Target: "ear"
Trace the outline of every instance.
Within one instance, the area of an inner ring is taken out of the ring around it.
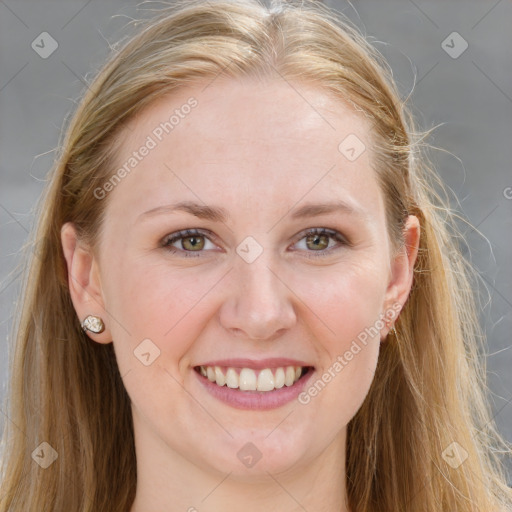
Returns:
[[[404,244],[396,255],[391,263],[390,281],[386,293],[384,308],[384,319],[385,325],[381,332],[381,340],[384,340],[394,324],[409,295],[413,282],[413,273],[419,247],[420,237],[420,226],[417,216],[409,215],[404,226]]]
[[[61,229],[61,241],[64,255],[67,263],[69,292],[80,323],[89,315],[99,316],[105,324],[105,330],[98,334],[86,331],[87,335],[93,340],[99,343],[106,344],[110,343],[112,339],[108,324],[108,315],[106,311],[102,291],[99,271],[97,262],[90,248],[79,240],[74,225],[69,222],[63,225]]]

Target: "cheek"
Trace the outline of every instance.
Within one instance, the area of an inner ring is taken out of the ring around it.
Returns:
[[[119,356],[123,360],[121,352],[126,353],[124,364],[129,367],[133,367],[133,351],[137,349],[143,340],[151,348],[153,343],[155,352],[159,354],[158,363],[173,370],[204,328],[201,319],[208,320],[208,292],[213,289],[221,274],[203,272],[197,268],[170,268],[165,262],[156,264],[146,261],[127,258],[111,269],[106,299],[112,319],[112,331],[114,342],[119,350]]]
[[[318,356],[321,366],[316,377],[305,390],[299,401],[317,411],[331,411],[327,420],[335,430],[341,424],[346,425],[355,414],[366,397],[374,376],[379,353],[382,306],[384,299],[386,284],[379,266],[361,261],[358,265],[348,265],[333,278],[331,273],[326,274],[325,279],[318,275],[315,280],[296,282],[295,287],[302,287],[298,294],[301,298],[309,296],[309,300],[304,300],[312,310],[310,325],[317,325],[315,337]]]
[[[299,402],[307,407],[319,418],[323,418],[323,423],[333,435],[342,426],[346,426],[353,418],[365,400],[373,380],[378,359],[380,344],[375,340],[364,344],[360,343],[337,355],[329,365],[323,369],[314,380],[310,382],[299,398]]]
[[[355,257],[352,262],[348,261],[337,268],[326,268],[314,274],[296,276],[291,286],[297,294],[317,317],[314,325],[324,325],[327,336],[319,337],[317,341],[321,343],[330,357],[334,358],[349,347],[352,339],[358,336],[364,329],[375,325],[381,314],[386,290],[386,284],[380,262],[362,258],[357,263]]]
[[[188,367],[190,350],[203,331],[211,313],[211,305],[208,301],[208,293],[220,278],[213,275],[198,277],[197,268],[195,275],[192,269],[170,269],[164,264],[151,265],[147,262],[138,264],[136,260],[122,262],[109,274],[111,278],[108,296],[111,305],[112,331],[117,362],[126,390],[139,413],[149,418],[159,418],[165,410],[164,418],[180,418],[177,412],[189,398],[182,392],[186,384],[183,368]]]

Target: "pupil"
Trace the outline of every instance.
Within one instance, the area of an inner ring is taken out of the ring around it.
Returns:
[[[188,242],[192,248],[197,248],[197,247],[201,248],[201,242],[200,238],[202,237],[193,236],[192,237],[188,237],[184,239],[185,243],[188,241]]]
[[[312,240],[316,248],[319,248],[320,244],[322,247],[320,248],[325,248],[326,244],[325,243],[325,235],[311,235],[310,237],[310,241]],[[319,240],[323,239],[323,243]]]

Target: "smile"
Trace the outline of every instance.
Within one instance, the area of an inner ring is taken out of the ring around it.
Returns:
[[[265,410],[277,408],[295,400],[315,373],[315,367],[295,364],[299,361],[269,360],[256,363],[245,360],[239,360],[223,361],[195,366],[193,372],[204,390],[216,399],[232,407],[240,409]]]
[[[300,379],[302,375],[307,373],[309,367],[291,366],[272,368],[267,368],[256,370],[249,368],[240,368],[213,366],[200,366],[195,369],[210,381],[221,387],[226,386],[232,389],[238,389],[242,391],[256,391],[267,392],[282,388],[284,386],[291,386]]]

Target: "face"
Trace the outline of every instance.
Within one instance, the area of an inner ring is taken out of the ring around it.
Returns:
[[[151,451],[156,458],[174,459],[242,479],[270,473],[298,471],[313,463],[330,444],[337,458],[343,450],[346,426],[363,402],[373,378],[384,330],[381,320],[397,301],[399,276],[393,263],[386,227],[384,203],[371,162],[369,134],[367,121],[334,97],[309,85],[245,79],[192,87],[159,99],[134,119],[124,133],[118,160],[122,180],[99,191],[98,200],[108,201],[96,266],[105,318],[127,392],[131,398],[137,449]],[[161,128],[175,111],[172,129]],[[301,366],[303,375],[295,384],[295,368]],[[173,204],[187,202],[188,207],[173,210]],[[336,205],[333,210],[311,206]]]

